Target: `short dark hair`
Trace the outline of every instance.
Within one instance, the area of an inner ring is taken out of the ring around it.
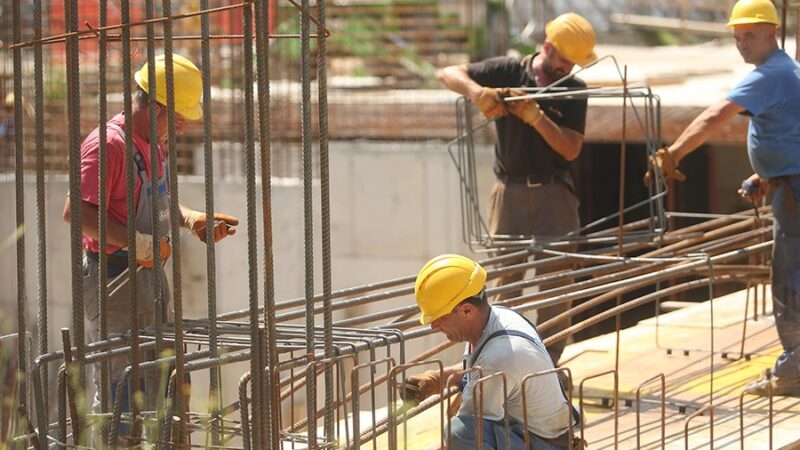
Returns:
[[[468,303],[482,310],[486,310],[489,306],[488,300],[485,288],[485,286],[479,293],[475,295],[462,300],[459,304]]]

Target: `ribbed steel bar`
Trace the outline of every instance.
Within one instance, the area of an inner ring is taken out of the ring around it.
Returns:
[[[305,283],[305,301],[306,349],[307,354],[313,354],[315,350],[313,331],[315,324],[314,295],[313,202],[313,156],[311,94],[310,25],[307,15],[301,14],[300,19],[300,63],[301,95],[302,101],[300,110],[301,114],[301,136],[303,187],[304,259]],[[306,386],[306,398],[307,410],[310,414],[315,411],[314,404],[317,393],[315,378],[310,378]],[[307,431],[309,444],[313,449],[317,444],[316,424],[309,420],[309,425]],[[310,0],[302,0],[300,8],[304,10],[308,10]]]
[[[77,391],[79,395],[83,395],[85,386],[84,356],[85,352],[83,275],[82,265],[83,251],[81,243],[82,227],[81,207],[82,205],[80,160],[81,135],[80,118],[81,114],[80,97],[80,72],[78,40],[73,37],[66,41],[67,69],[67,109],[69,162],[70,206],[71,219],[70,226],[70,235],[72,298],[72,319],[76,350],[74,357],[77,361],[77,373],[73,375],[71,387]],[[69,0],[65,5],[65,24],[69,32],[78,29],[78,0]],[[74,436],[76,444],[83,444],[79,440],[80,436]]]
[[[268,367],[275,367],[278,363],[278,353],[276,345],[275,318],[275,309],[273,243],[272,192],[271,187],[272,172],[271,159],[272,154],[270,112],[270,61],[269,57],[270,43],[268,38],[270,26],[269,1],[260,0],[255,3],[255,18],[257,65],[259,141],[261,160],[261,200],[263,227],[264,289],[263,320],[266,325],[266,359],[263,363]],[[281,405],[272,403],[278,388],[272,384],[273,378],[268,376],[264,379],[262,396],[268,400],[264,402],[267,425],[265,439],[271,448],[279,448],[278,414]]]
[[[247,214],[246,222],[247,236],[248,300],[251,342],[257,342],[259,334],[259,324],[258,269],[256,243],[257,239],[257,226],[255,180],[255,154],[256,150],[254,141],[253,50],[253,31],[252,27],[253,17],[252,9],[249,4],[243,11],[243,33],[246,37],[243,41],[244,66],[245,158]],[[252,415],[250,421],[252,433],[251,448],[264,448],[264,431],[261,426],[263,422],[263,411],[261,401],[253,401],[252,406]],[[250,361],[250,370],[252,378],[251,398],[260,400],[262,396],[262,385],[264,362],[260,360],[259,351],[254,351]],[[241,421],[246,421],[249,417],[241,417]]]
[[[107,303],[108,295],[108,259],[106,250],[107,246],[108,215],[107,180],[107,129],[106,125],[107,115],[107,74],[108,48],[105,30],[98,34],[98,153],[98,184],[99,188],[98,209],[98,239],[99,243],[98,262],[98,282],[97,299],[98,303],[99,337],[101,341],[108,339]],[[96,386],[100,412],[107,413],[110,407],[109,388],[111,383],[109,373],[110,367],[108,361],[104,361],[100,364],[99,373],[99,385]],[[101,28],[107,24],[107,0],[100,0],[99,7],[99,21]],[[107,430],[107,425],[103,420],[97,434],[104,437]]]
[[[323,327],[325,331],[324,347],[327,359],[333,357],[332,339],[332,318],[331,295],[332,288],[331,255],[330,172],[328,134],[327,72],[327,43],[325,33],[317,33],[317,72],[319,131],[320,188],[321,206],[321,228],[323,300]],[[329,440],[333,438],[334,423],[333,392],[333,374],[330,366],[326,366],[325,379],[325,432]],[[321,27],[325,28],[326,18],[326,9],[325,0],[316,0],[318,22]]]
[[[47,252],[46,213],[46,200],[44,162],[44,87],[42,46],[34,46],[34,60],[35,144],[36,166],[37,261],[38,345],[38,354],[48,354],[49,329],[47,278]],[[42,0],[34,0],[33,8],[34,20],[33,29],[35,39],[42,37]],[[49,397],[48,392],[49,376],[47,367],[43,367],[40,376],[46,381],[43,387],[43,394],[45,398]],[[44,423],[48,423],[48,411],[43,411],[43,417]]]
[[[130,28],[123,25],[130,24],[130,7],[129,0],[120,0],[120,15],[122,27],[122,57],[123,99],[123,109],[125,117],[125,155],[126,165],[125,180],[127,192],[134,192],[136,175],[133,161],[136,150],[133,141],[133,115],[132,92],[128,87],[132,86],[131,73],[131,63],[132,57],[130,41]],[[131,382],[134,387],[139,387],[139,364],[140,358],[139,343],[138,298],[138,284],[135,270],[128,270],[126,275],[129,288],[130,307],[129,312],[129,322],[131,333],[129,358],[131,365]],[[127,268],[137,267],[136,254],[135,223],[134,219],[136,212],[133,195],[126,197],[127,237],[128,259]],[[105,442],[112,446],[116,445],[118,426],[114,429],[113,420]],[[135,424],[141,409],[138,402],[130,401],[130,411]],[[119,388],[114,399],[114,409],[122,401]],[[115,380],[119,383],[118,388],[122,387],[121,380]],[[134,428],[131,433],[136,434],[138,430]]]
[[[209,35],[210,35],[209,14],[204,14],[200,16],[201,24],[201,69],[203,85],[203,110],[207,112],[203,116],[204,181],[205,195],[206,236],[214,236],[215,220],[212,220],[215,210],[212,123],[213,115],[211,88],[212,83],[210,71],[212,64]],[[216,317],[217,311],[216,268],[216,260],[215,239],[209,237],[206,242],[207,309],[209,319],[209,349],[213,357],[217,356],[217,340]],[[218,368],[211,368],[209,375],[209,410],[212,418],[211,435],[211,444],[215,446],[220,445],[220,432],[217,422],[219,410],[221,403],[220,379],[221,375]],[[200,0],[200,10],[209,10],[209,0]]]
[[[180,444],[189,441],[184,434],[184,425],[188,423],[186,413],[189,406],[183,403],[187,397],[184,393],[188,387],[184,385],[185,381],[184,372],[185,359],[183,345],[183,301],[181,252],[180,245],[175,245],[172,250],[172,258],[174,325],[175,368],[174,369],[175,393],[173,402],[166,414],[167,420],[162,431],[168,435],[174,427],[177,433],[171,435],[171,440]],[[171,242],[178,243],[180,239],[181,214],[179,188],[177,175],[178,171],[176,140],[177,136],[175,110],[175,91],[173,47],[172,40],[173,24],[170,20],[164,23],[165,78],[167,99],[167,157],[170,193],[170,232]],[[162,0],[162,14],[167,17],[172,16],[172,0]],[[178,417],[176,426],[172,427],[172,417]],[[208,106],[204,104],[204,110],[208,110]]]

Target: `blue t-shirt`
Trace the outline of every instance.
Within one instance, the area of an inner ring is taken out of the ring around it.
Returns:
[[[748,131],[748,155],[755,172],[763,178],[771,178],[788,175],[800,174],[800,65],[786,54],[783,50],[776,49],[764,63],[758,66],[751,72],[727,95],[727,99],[745,108],[751,118]]]

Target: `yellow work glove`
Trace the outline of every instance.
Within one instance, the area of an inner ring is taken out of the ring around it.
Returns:
[[[441,378],[439,370],[430,370],[418,375],[413,375],[406,378],[406,383],[398,385],[399,393],[400,397],[405,401],[414,401],[418,403],[433,395],[441,393]]]
[[[487,87],[483,87],[480,95],[474,103],[487,119],[495,119],[507,115],[508,111],[502,99],[501,92],[503,90]]]
[[[648,170],[644,177],[645,186],[650,184],[650,180],[654,178],[654,171],[657,166],[667,180],[685,181],[686,177],[678,168],[678,162],[672,154],[665,148],[661,148],[656,152],[655,156],[652,155],[648,157]]]
[[[213,230],[214,238],[214,243],[218,242],[224,238],[235,234],[236,230],[235,226],[239,224],[239,220],[235,217],[228,215],[219,213],[215,213]],[[186,227],[203,242],[206,243],[206,230],[207,218],[206,214],[196,211],[192,211],[185,219]]]
[[[153,267],[153,239],[152,235],[144,233],[136,232],[136,256],[137,264],[143,268],[152,269]],[[160,241],[160,256],[162,262],[167,260],[171,254],[171,249],[168,238],[162,237]]]
[[[537,101],[533,99],[524,99],[522,100],[509,100],[505,102],[507,108],[510,113],[517,117],[525,123],[533,127],[540,120],[544,117],[544,115]],[[511,90],[507,98],[525,95],[529,95],[525,91],[519,90]]]

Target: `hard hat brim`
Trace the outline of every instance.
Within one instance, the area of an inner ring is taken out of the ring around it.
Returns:
[[[579,60],[571,61],[575,64],[583,68],[587,66],[597,60],[598,58],[595,52],[593,51],[592,50],[591,54],[586,57]]]
[[[200,104],[197,104],[193,107],[184,111],[180,111],[179,114],[188,120],[193,121],[200,120],[203,116],[203,112],[202,108]]]
[[[738,25],[753,24],[770,24],[774,26],[779,28],[781,24],[768,20],[764,19],[752,18],[741,18],[729,21],[725,26],[731,28]]]

